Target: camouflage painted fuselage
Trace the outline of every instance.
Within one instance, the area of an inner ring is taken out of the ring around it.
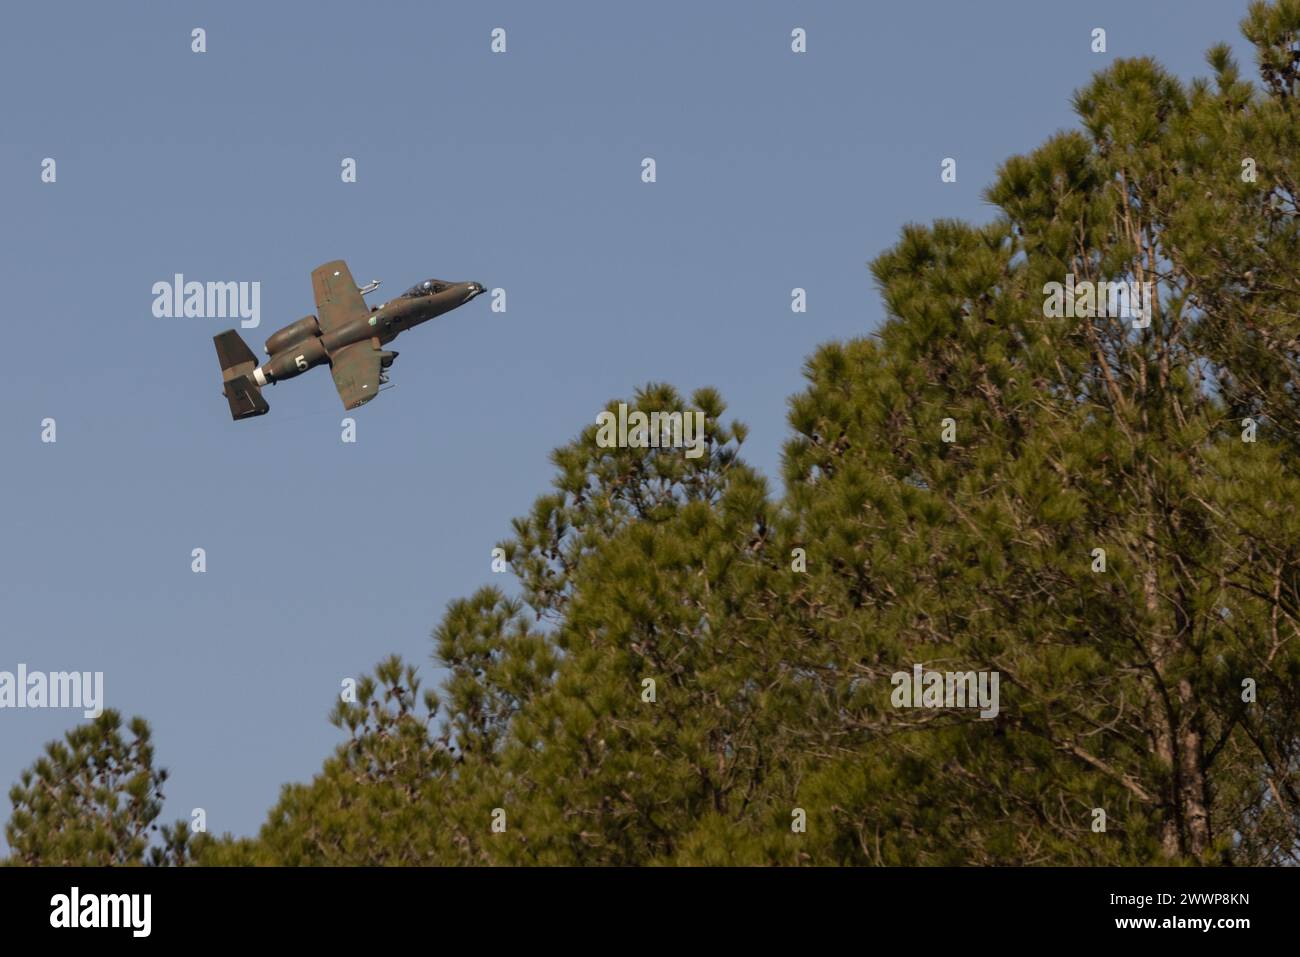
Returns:
[[[486,291],[478,282],[449,282],[430,278],[377,308],[368,308],[345,262],[338,260],[320,266],[311,274],[318,314],[305,317],[277,331],[264,344],[268,360],[260,365],[235,330],[227,330],[214,338],[223,375],[223,390],[235,420],[263,414],[270,409],[261,391],[264,386],[300,375],[316,366],[328,363],[345,409],[353,409],[375,398],[397,353],[382,348],[406,330],[465,304]]]
[[[387,345],[401,333],[419,324],[444,314],[471,300],[484,291],[482,286],[473,282],[449,283],[443,291],[421,296],[402,296],[383,304],[366,315],[349,319],[334,329],[321,330],[315,317],[306,317],[267,339],[268,361],[253,372],[258,386],[294,377],[318,365],[331,360],[346,347],[373,339],[377,346]],[[292,331],[301,333],[280,340],[276,337]]]

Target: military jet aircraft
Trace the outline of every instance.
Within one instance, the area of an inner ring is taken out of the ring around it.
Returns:
[[[373,399],[387,379],[386,371],[399,353],[381,348],[405,330],[461,306],[486,291],[478,282],[450,282],[434,279],[425,280],[384,305],[369,308],[362,297],[380,284],[376,281],[359,290],[345,262],[338,260],[320,266],[311,274],[318,315],[307,316],[277,331],[264,343],[268,361],[261,365],[234,328],[213,337],[223,376],[224,393],[234,420],[261,415],[270,410],[260,388],[298,375],[327,362],[346,410],[352,410]]]

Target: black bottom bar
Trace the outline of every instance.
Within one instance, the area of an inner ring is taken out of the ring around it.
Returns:
[[[733,945],[748,941],[770,946],[778,936],[818,948],[845,934],[862,943],[932,939],[951,944],[1037,939],[1174,941],[1193,935],[1232,947],[1256,935],[1291,933],[1300,900],[1300,869],[618,869],[614,870],[400,869],[0,869],[0,924],[6,941],[77,936],[81,942],[154,940],[169,943],[265,941],[372,944],[389,929],[401,939],[464,931],[496,946],[513,937],[535,946],[583,937],[592,945],[716,940]],[[87,928],[89,922],[118,926]]]

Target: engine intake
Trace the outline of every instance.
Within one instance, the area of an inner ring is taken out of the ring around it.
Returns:
[[[278,381],[294,377],[317,365],[327,362],[329,357],[319,337],[308,337],[275,354],[260,370],[268,381]]]
[[[274,333],[265,343],[265,351],[267,355],[273,356],[287,348],[307,338],[321,336],[321,331],[316,316],[312,315],[298,320]]]

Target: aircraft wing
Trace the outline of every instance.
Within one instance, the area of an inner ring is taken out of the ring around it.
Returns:
[[[372,399],[379,391],[382,352],[371,339],[346,346],[331,355],[333,379],[346,410],[357,408]]]
[[[312,274],[313,290],[317,307],[317,317],[321,330],[326,333],[359,316],[366,316],[370,312],[345,262],[338,259],[320,266]]]

